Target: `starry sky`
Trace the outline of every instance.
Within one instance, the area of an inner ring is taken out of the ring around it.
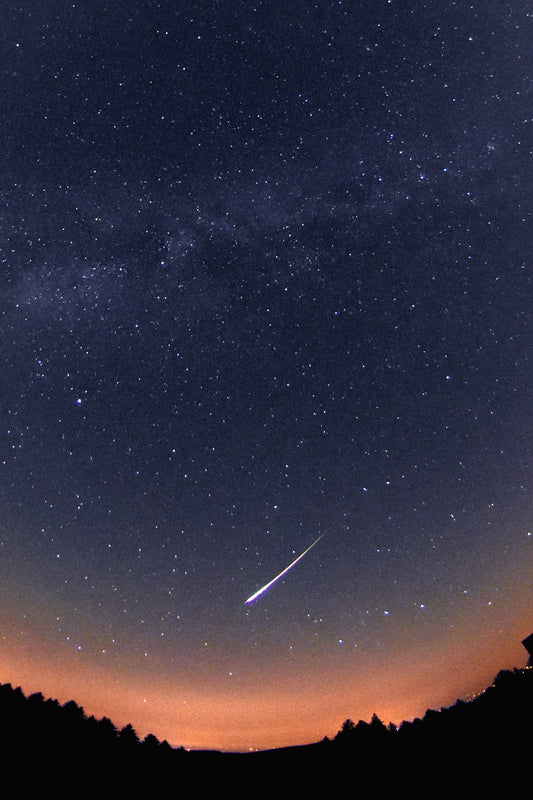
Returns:
[[[526,664],[521,640],[533,630],[532,405],[533,16],[529,2],[349,0],[201,0],[7,1],[0,33],[1,112],[0,255],[0,681],[82,705],[85,711],[185,747],[243,750],[303,743],[334,735],[346,717],[399,722],[479,692],[500,669]],[[256,603],[244,602],[321,536],[320,541]]]

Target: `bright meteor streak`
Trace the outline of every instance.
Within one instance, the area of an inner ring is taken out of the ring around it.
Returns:
[[[257,591],[245,601],[245,604],[251,604],[265,593],[295,565],[316,545],[325,534],[323,533],[301,554],[280,573],[264,586]]]

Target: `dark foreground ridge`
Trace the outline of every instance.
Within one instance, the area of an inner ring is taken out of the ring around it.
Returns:
[[[229,789],[233,796],[251,796],[258,790],[281,794],[324,791],[370,789],[379,797],[386,792],[404,789],[415,795],[449,787],[458,798],[468,791],[488,791],[500,786],[508,793],[513,785],[521,786],[530,763],[533,741],[533,668],[531,656],[527,668],[501,671],[485,691],[468,702],[458,700],[453,706],[438,711],[430,710],[420,719],[386,727],[375,715],[370,723],[345,721],[335,738],[308,745],[244,754],[190,751],[173,747],[150,734],[141,742],[130,724],[118,731],[109,719],[88,717],[73,700],[61,706],[56,700],[45,700],[39,692],[28,697],[9,684],[0,685],[0,763],[5,786],[13,779],[18,791],[52,789],[56,796],[107,796],[120,791],[120,796],[156,796],[193,788],[200,794]]]

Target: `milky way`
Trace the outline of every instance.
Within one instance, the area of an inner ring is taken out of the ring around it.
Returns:
[[[402,720],[478,691],[503,667],[522,665],[520,640],[533,630],[531,483],[531,267],[533,180],[532,17],[527,3],[416,4],[377,0],[354,3],[149,2],[8,4],[1,32],[2,132],[0,338],[0,586],[3,620],[0,680],[83,705],[90,712],[186,746],[243,749],[312,741],[335,733],[345,717]],[[328,529],[328,541],[251,608],[242,599]]]

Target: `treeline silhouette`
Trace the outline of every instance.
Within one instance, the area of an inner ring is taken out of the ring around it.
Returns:
[[[356,725],[348,718],[333,741],[340,749],[355,753],[375,769],[382,769],[385,764],[396,767],[395,778],[413,776],[426,779],[435,789],[441,782],[464,787],[468,784],[473,791],[494,790],[497,782],[509,788],[514,780],[519,785],[525,783],[532,753],[533,737],[533,668],[528,667],[522,670],[500,671],[491,686],[470,701],[457,700],[453,706],[436,711],[428,710],[423,717],[410,722],[404,722],[397,728],[393,725],[385,726],[375,715],[370,723],[360,722]]]
[[[250,795],[253,786],[272,791],[283,787],[282,795],[289,792],[341,790],[346,780],[353,788],[371,783],[378,796],[387,791],[426,786],[428,791],[447,787],[453,790],[492,791],[499,784],[508,792],[514,780],[519,785],[529,767],[533,737],[533,667],[499,672],[491,686],[474,698],[437,711],[428,710],[422,719],[387,726],[375,715],[370,722],[346,720],[335,737],[313,744],[245,754],[187,751],[182,747],[174,747],[150,734],[141,741],[130,723],[120,730],[107,718],[90,717],[72,700],[63,705],[38,693],[26,697],[20,688],[0,684],[0,767],[5,781],[15,777],[19,788],[33,789],[54,788],[59,795],[71,796],[83,788],[89,797],[92,793],[128,792],[133,797],[188,786],[207,792],[228,788],[234,795]]]

